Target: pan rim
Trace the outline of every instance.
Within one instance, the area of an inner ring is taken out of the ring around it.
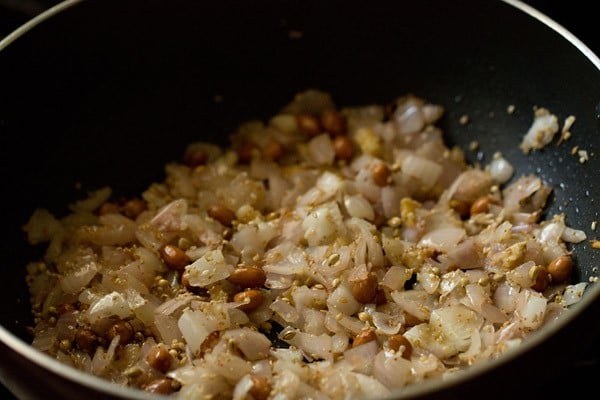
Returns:
[[[83,0],[64,0],[34,17],[15,29],[1,40],[0,41],[0,51],[1,51],[29,31],[42,22],[76,4],[85,1]]]
[[[446,389],[476,378],[494,369],[506,364],[528,352],[556,334],[586,310],[593,303],[600,300],[600,284],[594,284],[587,288],[586,293],[580,302],[572,306],[570,310],[563,318],[531,336],[516,349],[505,354],[500,358],[477,364],[444,379],[437,379],[408,386],[392,392],[389,398],[400,399],[406,399],[438,393]],[[0,341],[10,349],[23,356],[29,361],[57,375],[102,393],[113,395],[117,397],[135,399],[162,399],[167,397],[159,395],[154,395],[135,389],[118,385],[96,376],[89,374],[68,366],[37,350],[5,328],[0,323]],[[501,0],[501,1],[530,16],[552,29],[573,45],[600,71],[600,58],[584,43],[566,28],[540,11],[520,0]],[[87,0],[64,0],[28,21],[0,40],[0,52],[38,25],[61,12]]]
[[[550,17],[533,7],[520,0],[501,0],[504,2],[518,9],[536,19],[543,24],[549,27],[565,38],[569,42],[572,44],[590,60],[599,71],[600,69],[600,55],[596,55],[589,47],[576,36],[566,28]]]

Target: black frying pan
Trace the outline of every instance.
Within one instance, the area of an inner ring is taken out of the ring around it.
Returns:
[[[110,184],[117,194],[133,195],[163,176],[163,164],[180,157],[186,143],[203,138],[222,143],[237,123],[252,118],[265,118],[273,114],[297,92],[312,86],[331,92],[338,106],[381,103],[410,92],[447,107],[442,124],[450,142],[466,149],[473,139],[480,143],[478,152],[467,151],[470,161],[487,163],[495,151],[501,151],[522,173],[535,172],[555,188],[548,213],[565,212],[567,223],[584,230],[590,239],[600,235],[589,226],[600,218],[600,60],[578,40],[535,19],[541,15],[522,11],[520,3],[469,1],[370,2],[346,1],[229,1],[209,2],[186,0],[68,0],[0,43],[0,131],[1,173],[4,196],[0,219],[5,230],[1,246],[4,288],[1,292],[0,378],[19,398],[144,398],[141,392],[126,390],[67,368],[29,349],[26,328],[31,322],[23,265],[39,256],[27,246],[20,228],[35,207],[46,207],[60,215],[68,203],[103,185]],[[456,380],[409,388],[398,397],[436,397],[529,394],[560,378],[560,368],[572,361],[578,350],[600,339],[600,328],[595,319],[599,312],[600,286],[592,284],[567,321],[530,339],[516,355],[479,366]],[[578,117],[568,144],[548,147],[532,156],[523,156],[517,145],[532,121],[532,106],[547,106],[562,120],[571,113]],[[600,253],[585,242],[573,248],[578,267],[573,279],[574,283],[598,276]],[[569,153],[575,145],[592,155],[584,165]],[[468,113],[471,123],[462,126],[458,119]],[[511,103],[517,110],[512,116],[505,112]],[[215,104],[213,96],[220,95],[225,101]],[[291,32],[302,32],[301,38],[290,37]]]

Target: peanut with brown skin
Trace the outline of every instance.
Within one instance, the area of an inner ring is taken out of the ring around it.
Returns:
[[[363,330],[356,335],[353,342],[352,347],[357,347],[361,345],[365,344],[371,341],[376,340],[377,336],[376,338],[375,330],[371,328],[368,328]]]
[[[373,224],[379,228],[380,227],[387,222],[385,216],[382,211],[377,211],[379,210],[375,209],[375,215],[374,217]]]
[[[232,223],[235,218],[235,214],[232,210],[227,207],[220,204],[214,204],[207,209],[208,216],[216,220],[226,227],[231,227]]]
[[[112,325],[107,332],[107,340],[112,341],[118,334],[119,338],[119,344],[122,345],[126,344],[132,339],[134,335],[134,331],[130,323],[125,321],[121,321]]]
[[[156,346],[151,349],[146,356],[146,360],[151,367],[161,372],[161,373],[165,373],[171,368],[172,358],[168,351],[165,347],[161,346]]]
[[[233,300],[240,303],[239,309],[245,312],[251,312],[257,309],[262,303],[264,299],[264,296],[260,290],[254,289],[248,289],[234,295]]]
[[[378,289],[374,298],[373,301],[376,305],[382,305],[387,303],[387,300],[386,295],[384,290],[380,289]]]
[[[354,154],[354,145],[351,140],[346,136],[339,136],[333,139],[333,146],[335,153],[335,155],[338,160],[342,160],[347,161],[351,160]]]
[[[86,328],[81,328],[76,331],[75,336],[75,342],[78,348],[83,351],[90,352],[94,351],[97,343],[97,337],[95,333],[91,330]]]
[[[481,213],[487,213],[491,204],[497,204],[496,200],[493,199],[488,196],[482,196],[475,200],[472,204],[470,208],[470,212],[472,216],[473,215]]]
[[[212,349],[217,343],[220,336],[220,331],[213,331],[205,338],[200,347],[200,355],[202,356],[206,353],[212,350]]]
[[[318,119],[313,116],[309,114],[296,114],[296,120],[299,130],[304,133],[307,137],[311,138],[318,135],[321,131],[321,127]]]
[[[185,155],[184,159],[184,163],[188,166],[193,168],[201,165],[205,165],[206,164],[208,160],[208,156],[206,152],[199,150],[198,151],[194,151],[189,153]]]
[[[556,283],[561,283],[567,281],[569,278],[573,269],[573,263],[572,259],[570,255],[563,255],[558,257],[548,264],[547,269],[552,278],[552,281]]]
[[[251,380],[253,385],[249,392],[255,400],[265,400],[269,397],[271,390],[271,385],[267,377],[258,375],[251,375]]]
[[[329,109],[324,111],[321,117],[321,125],[324,131],[328,132],[331,136],[338,136],[345,135],[347,130],[347,125],[346,118],[338,111],[333,109]]]
[[[254,151],[255,151],[256,147],[257,146],[252,143],[247,142],[243,144],[239,147],[237,151],[238,159],[239,163],[244,164],[248,164],[252,160]]]
[[[463,219],[468,218],[468,217],[470,213],[470,207],[468,203],[464,201],[460,200],[453,199],[449,201],[450,208],[451,208]]]
[[[406,327],[411,327],[419,324],[423,322],[422,320],[415,316],[409,313],[405,312],[404,315],[405,322],[404,325]]]
[[[383,163],[376,163],[371,170],[371,174],[372,178],[376,185],[382,187],[388,185],[388,179],[390,175],[390,169]]]
[[[137,198],[133,198],[126,201],[123,205],[121,209],[122,214],[126,216],[131,219],[136,219],[141,213],[147,209],[147,205],[145,201],[141,199]]]
[[[535,279],[534,284],[530,288],[538,292],[543,292],[548,286],[550,282],[550,276],[547,269],[545,267],[541,266],[540,267],[540,268],[536,275],[534,279]]]
[[[410,360],[412,353],[412,346],[409,340],[401,334],[396,334],[389,337],[388,344],[390,348],[397,352],[399,351],[402,346],[403,346],[401,357]]]
[[[62,315],[66,313],[76,311],[76,307],[71,303],[64,303],[57,306],[56,309],[58,315]]]
[[[262,287],[266,280],[266,274],[261,268],[253,266],[245,266],[234,269],[227,280],[232,283],[241,287],[246,288],[257,288]]]
[[[283,145],[279,142],[273,140],[266,145],[263,149],[263,156],[267,159],[274,161],[277,161],[283,157],[284,153],[284,149]]]
[[[396,102],[394,101],[392,102],[386,103],[384,107],[384,112],[386,120],[392,119],[393,115],[396,110],[398,106]]]
[[[167,244],[160,248],[160,254],[166,265],[170,268],[174,270],[182,270],[189,264],[191,260],[183,250],[177,246],[171,244]]]
[[[354,298],[358,301],[362,303],[368,303],[372,302],[377,294],[378,286],[378,280],[377,275],[371,272],[363,279],[351,282],[351,292]]]
[[[173,381],[171,378],[162,378],[153,381],[146,385],[144,388],[145,391],[151,393],[165,395],[171,394],[175,392],[175,389]]]
[[[115,214],[120,212],[120,208],[118,204],[113,202],[105,202],[99,207],[98,211],[98,215]]]

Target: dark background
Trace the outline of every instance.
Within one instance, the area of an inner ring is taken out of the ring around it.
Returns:
[[[589,47],[595,54],[600,55],[600,39],[598,14],[593,11],[595,2],[591,1],[575,0],[527,0],[526,3],[536,8],[563,26]],[[569,366],[565,366],[563,382],[559,382],[553,387],[541,387],[539,393],[541,398],[557,398],[562,387],[570,387],[569,382],[589,382],[593,391],[594,384],[600,376],[600,356],[595,349],[587,352],[583,351],[578,356],[578,361]],[[60,1],[56,0],[0,0],[0,40],[2,38],[27,21]],[[4,388],[0,386],[0,399],[15,399],[12,395]],[[550,57],[560,57],[560,54],[555,54]]]
[[[599,15],[595,10],[596,1],[578,0],[524,0],[524,2],[536,8],[563,26],[580,39],[598,55],[600,51]],[[0,0],[0,39],[31,18],[48,8],[59,3],[59,0]]]
[[[596,1],[578,0],[525,0],[524,2],[536,8],[566,28],[588,46],[598,55],[600,54],[599,14],[595,10]],[[0,0],[0,39],[31,18],[48,8],[59,3],[59,0]]]

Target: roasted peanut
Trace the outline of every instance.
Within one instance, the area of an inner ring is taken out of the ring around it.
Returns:
[[[390,169],[383,163],[376,163],[371,170],[371,175],[373,180],[377,185],[382,187],[388,185],[388,179],[390,175]]]
[[[449,205],[461,218],[468,218],[468,217],[470,213],[470,207],[468,203],[464,201],[455,199],[451,199],[453,200],[450,200]]]
[[[570,255],[563,255],[558,257],[548,264],[547,269],[552,278],[552,281],[556,283],[561,283],[567,281],[569,278],[573,269],[573,263],[572,259]]]
[[[134,219],[138,217],[141,213],[147,209],[147,205],[145,201],[139,198],[133,198],[126,201],[121,208],[121,213],[129,218]]]
[[[354,145],[352,141],[346,136],[338,136],[333,139],[333,146],[335,153],[335,157],[339,160],[349,161],[353,157],[354,153]]]
[[[208,216],[216,220],[226,227],[230,227],[232,224],[232,222],[235,218],[235,214],[232,210],[227,207],[220,204],[214,204],[207,209]]]
[[[335,136],[345,135],[347,130],[347,125],[346,118],[338,111],[333,109],[329,109],[324,111],[321,117],[321,125],[324,131],[328,132],[330,135]]]
[[[97,342],[97,337],[95,333],[91,330],[86,328],[79,328],[75,333],[75,342],[78,348],[83,351],[90,352],[94,352]]]
[[[177,388],[175,382],[170,378],[162,378],[153,381],[146,385],[144,388],[145,391],[150,393],[166,395],[171,394],[175,392]]]
[[[386,120],[388,120],[392,119],[393,115],[396,110],[398,106],[397,102],[395,101],[391,101],[393,102],[389,102],[384,105],[384,115]]]
[[[296,117],[296,121],[299,129],[303,133],[310,138],[318,135],[321,131],[321,127],[318,119],[313,116],[309,114],[298,114]]]
[[[106,335],[107,339],[111,341],[118,335],[119,337],[119,344],[123,345],[128,343],[132,338],[134,334],[134,331],[130,323],[125,321],[121,321],[112,325],[108,330]]]
[[[248,142],[243,144],[237,149],[237,151],[238,159],[239,163],[246,164],[250,163],[256,150],[256,145],[252,143]]]
[[[184,163],[188,166],[193,168],[201,165],[205,165],[207,163],[208,159],[208,155],[205,151],[199,150],[195,151],[193,151],[186,154],[184,158]]]
[[[146,360],[151,367],[163,373],[167,372],[171,366],[172,358],[168,351],[165,347],[161,346],[155,346],[148,352],[146,356]]]
[[[229,227],[227,227],[223,230],[222,235],[223,239],[225,240],[229,240],[232,238],[234,231]]]
[[[390,348],[397,352],[401,350],[402,351],[401,356],[406,359],[410,359],[412,352],[412,346],[410,342],[406,337],[400,334],[396,334],[389,337],[388,344]]]
[[[382,211],[375,209],[374,211],[374,215],[373,224],[379,228],[380,227],[386,223],[386,219],[385,216]]]
[[[534,282],[530,289],[532,289],[539,292],[543,292],[548,286],[550,282],[550,276],[547,269],[542,266],[535,266],[534,269],[534,274],[533,278]]]
[[[374,298],[373,301],[376,305],[382,305],[387,303],[387,300],[386,295],[384,290],[380,289],[378,289]]]
[[[207,336],[201,344],[200,349],[200,355],[202,356],[206,353],[212,350],[213,348],[217,343],[220,337],[220,331],[212,331],[211,333],[207,335]]]
[[[245,312],[250,312],[256,310],[262,303],[264,299],[264,296],[260,290],[254,289],[248,289],[234,295],[233,300],[240,303],[239,309]]]
[[[378,285],[378,278],[374,273],[370,273],[363,279],[351,282],[351,292],[354,298],[358,301],[362,303],[369,303],[373,301],[377,293]]]
[[[376,334],[374,329],[370,328],[363,330],[357,334],[353,341],[352,346],[352,347],[356,347],[374,340],[376,340]]]
[[[233,284],[240,286],[244,288],[258,288],[262,286],[265,282],[266,278],[266,274],[261,268],[253,266],[246,266],[237,268],[231,273],[228,279]]]
[[[255,375],[251,375],[251,380],[253,385],[249,392],[255,400],[265,400],[269,397],[271,390],[271,384],[266,376]]]
[[[270,142],[262,149],[263,155],[266,158],[273,161],[278,161],[284,154],[284,149],[283,145],[279,142],[274,140]]]
[[[66,313],[75,311],[76,309],[76,307],[71,303],[64,303],[62,304],[61,304],[56,307],[56,311],[58,315],[62,315]]]
[[[175,270],[182,270],[190,263],[190,259],[187,255],[182,249],[177,246],[170,244],[166,244],[160,248],[160,254],[162,258],[168,267]]]
[[[473,215],[481,213],[487,213],[491,204],[497,204],[497,201],[488,196],[482,196],[475,200],[472,204],[470,208],[470,212],[472,216]]]
[[[419,324],[423,322],[422,320],[412,314],[405,312],[404,315],[404,321],[405,319],[404,326],[407,327],[411,327]]]
[[[189,280],[189,274],[188,272],[184,270],[181,274],[180,279],[181,286],[191,292],[190,288],[191,289],[195,288],[195,287],[190,285]]]
[[[98,215],[102,215],[119,213],[120,212],[120,208],[118,204],[114,202],[105,202],[99,207],[98,211]]]

